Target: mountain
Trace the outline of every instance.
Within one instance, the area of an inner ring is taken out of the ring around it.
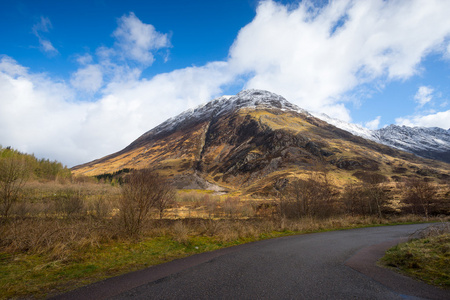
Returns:
[[[436,127],[429,128],[425,127],[413,127],[392,125],[376,130],[370,130],[358,125],[345,122],[337,119],[331,118],[324,114],[317,113],[313,115],[321,119],[330,124],[347,131],[353,134],[373,141],[405,151],[409,152],[422,157],[431,159],[440,160],[450,164],[450,129],[446,130]]]
[[[392,146],[399,149],[413,153],[422,157],[439,160],[450,163],[450,130],[445,130],[441,128],[434,127],[432,128],[399,126],[391,125],[378,130],[375,133],[381,143]]]
[[[178,188],[198,188],[233,191],[249,194],[262,194],[271,192],[274,186],[282,185],[293,177],[304,177],[319,169],[328,171],[333,181],[337,184],[353,180],[361,180],[373,176],[394,180],[410,176],[425,176],[432,180],[441,180],[449,178],[450,164],[421,158],[409,153],[360,137],[317,118],[278,95],[266,91],[256,90],[245,90],[234,96],[223,96],[168,120],[144,134],[124,149],[108,156],[73,168],[73,173],[91,176],[116,172],[125,169],[150,167],[171,178]]]

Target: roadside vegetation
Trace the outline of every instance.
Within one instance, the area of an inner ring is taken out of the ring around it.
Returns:
[[[449,184],[415,180],[392,184],[378,177],[370,178],[341,187],[333,183],[325,171],[311,172],[309,177],[293,178],[273,191],[273,196],[264,198],[246,197],[239,195],[216,195],[210,191],[174,190],[166,179],[151,170],[128,170],[97,177],[73,177],[68,169],[57,162],[37,159],[9,148],[0,148],[0,298],[41,297],[58,294],[95,281],[197,253],[263,239],[295,234],[360,227],[431,221],[449,221]]]
[[[421,280],[429,284],[432,284],[444,288],[450,288],[450,223],[446,223],[432,226],[418,233],[415,237],[410,239],[408,242],[397,245],[387,251],[385,256],[382,258],[381,263],[386,266],[407,275]]]

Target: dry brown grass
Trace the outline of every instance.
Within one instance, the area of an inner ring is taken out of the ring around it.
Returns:
[[[14,208],[13,217],[0,225],[0,252],[12,254],[37,254],[48,253],[57,261],[67,261],[76,258],[76,253],[99,247],[112,241],[128,240],[132,239],[121,225],[118,214],[118,200],[120,196],[120,189],[107,184],[88,182],[62,184],[57,182],[31,182],[26,185],[25,192],[26,197]],[[191,191],[179,194],[175,206],[170,209],[163,220],[158,220],[158,211],[152,211],[152,218],[143,224],[141,236],[136,238],[152,238],[170,235],[176,242],[185,243],[193,236],[204,236],[224,243],[237,240],[253,240],[273,236],[273,232],[285,232],[289,234],[295,232],[311,232],[315,231],[366,226],[376,224],[381,225],[391,223],[417,222],[424,221],[423,217],[412,215],[389,215],[383,218],[372,216],[351,216],[341,213],[325,218],[305,217],[289,219],[282,216],[277,212],[276,201],[243,201],[237,197],[218,196],[207,193]],[[441,220],[448,220],[447,216]]]
[[[80,219],[74,219],[36,218],[28,218],[26,219],[15,219],[4,225],[0,228],[0,251],[15,254],[22,253],[51,255],[54,260],[63,261],[70,260],[75,252],[83,249],[86,250],[91,247],[98,247],[103,243],[107,242],[117,236],[117,232],[112,223],[101,222],[97,222],[90,218]]]

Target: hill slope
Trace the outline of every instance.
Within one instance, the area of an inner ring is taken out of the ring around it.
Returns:
[[[291,177],[301,177],[318,168],[327,170],[336,182],[360,179],[375,174],[396,180],[402,177],[415,175],[428,176],[432,179],[444,179],[449,177],[449,164],[423,159],[402,151],[356,136],[323,121],[287,101],[283,97],[266,91],[248,90],[231,97],[221,97],[195,109],[187,111],[147,132],[123,150],[92,162],[74,167],[72,172],[91,176],[114,172],[126,168],[138,168],[151,167],[172,178],[179,188],[220,188],[230,190],[238,190],[245,193],[256,193],[267,192]]]

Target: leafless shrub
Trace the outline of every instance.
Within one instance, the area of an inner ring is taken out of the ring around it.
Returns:
[[[125,184],[122,185],[122,196],[119,202],[121,218],[123,222],[123,228],[125,229],[126,233],[132,236],[139,236],[144,223],[149,219],[151,208],[157,208],[161,218],[169,202],[172,201],[173,195],[173,190],[167,181],[149,169],[142,169],[140,170],[135,170],[125,178]]]
[[[90,222],[88,218],[75,220],[55,218],[29,218],[25,219],[14,219],[4,226],[0,227],[0,250],[11,253],[33,253],[38,254],[43,253],[50,254],[56,260],[66,260],[70,259],[73,252],[88,247],[97,247],[101,244],[114,238],[115,234],[112,226],[103,224]]]
[[[111,216],[111,215],[113,208],[111,201],[107,201],[104,194],[99,194],[89,205],[89,215],[94,218],[101,220]]]
[[[186,244],[188,242],[189,238],[189,229],[182,221],[178,221],[173,225],[172,229],[172,233],[174,240],[180,243]]]
[[[327,174],[324,172],[316,172],[311,174],[308,179],[294,179],[279,196],[279,208],[280,216],[288,218],[313,217],[325,218],[331,216],[337,212],[336,202],[338,193],[331,183],[329,181]]]
[[[431,182],[427,182],[418,178],[411,178],[405,182],[404,187],[406,192],[404,197],[402,201],[406,205],[406,209],[413,213],[418,214],[423,214],[427,219],[430,213],[437,204],[437,197],[436,199],[437,189]]]
[[[203,204],[205,208],[208,215],[208,218],[211,218],[217,215],[218,215],[219,209],[219,202],[220,200],[215,197],[214,197],[207,194],[203,196]]]
[[[223,227],[223,221],[221,220],[206,219],[202,224],[203,230],[202,234],[209,236],[215,236]]]
[[[85,205],[83,197],[80,192],[78,192],[72,189],[66,189],[57,192],[53,197],[55,212],[62,215],[66,217],[72,217],[79,216],[85,213]]]
[[[225,215],[226,216],[230,218],[233,218],[237,216],[239,205],[240,199],[237,197],[227,197],[222,203],[221,205]]]
[[[345,211],[353,216],[358,215],[368,216],[369,215],[376,215],[380,218],[382,217],[383,211],[389,199],[388,194],[383,183],[375,183],[364,182],[359,184],[348,184],[344,189],[342,196]]]

